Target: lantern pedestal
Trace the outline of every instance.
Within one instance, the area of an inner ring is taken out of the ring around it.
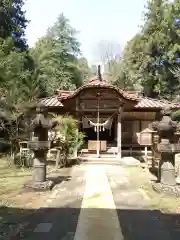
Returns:
[[[53,181],[49,180],[47,180],[43,182],[34,182],[33,180],[28,183],[24,185],[26,189],[27,188],[29,190],[40,192],[53,190],[51,189],[54,187],[55,183]]]
[[[177,175],[176,182],[179,186],[180,184],[180,165],[178,163],[177,171]]]
[[[28,147],[34,152],[34,156],[33,173],[33,177],[32,181],[26,184],[25,187],[32,190],[37,191],[45,191],[50,190],[53,188],[54,184],[54,182],[50,180],[46,179],[46,159],[47,153],[49,146],[50,143],[48,141],[44,142],[38,142],[33,141],[28,143]],[[44,144],[44,148],[43,146]]]
[[[163,193],[167,195],[179,197],[180,195],[180,187],[176,185],[175,186],[165,185],[164,185],[160,183],[153,183],[152,186],[153,190],[159,193]]]
[[[179,129],[177,122],[172,121],[170,115],[171,117],[171,111],[169,108],[165,108],[162,112],[162,119],[161,121],[152,123],[151,127],[152,125],[153,130],[157,131],[158,136],[160,141],[156,143],[156,149],[160,156],[158,182],[153,184],[152,186],[154,190],[160,193],[164,193],[169,195],[180,196],[180,189],[178,185],[176,185],[175,166],[175,154],[180,152],[180,144],[177,140],[176,133]]]
[[[176,186],[175,166],[175,149],[177,152],[179,147],[176,143],[176,149],[174,145],[169,143],[168,145],[164,144],[162,144],[163,140],[160,144],[157,144],[158,151],[161,153],[161,158],[159,175],[159,181],[158,183],[154,183],[152,186],[154,190],[160,193],[164,193],[169,195],[180,196],[180,188],[177,184]]]
[[[45,149],[41,149],[39,150],[34,150],[34,154],[35,158],[34,157],[33,173],[33,181],[36,182],[45,182],[46,180],[46,160],[47,150]]]

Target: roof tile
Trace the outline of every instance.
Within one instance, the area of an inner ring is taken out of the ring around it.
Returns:
[[[168,106],[175,109],[178,108],[180,108],[180,104],[176,103],[172,103],[164,100],[165,101],[154,99],[149,98],[141,97],[138,102],[135,106],[136,109],[149,108],[156,108],[161,109],[165,107],[166,106]],[[49,107],[63,107],[63,105],[59,100],[58,96],[52,96],[54,97],[46,98],[42,99],[41,102],[42,103],[46,106]]]
[[[61,107],[64,105],[58,100],[57,96],[52,96],[54,97],[45,98],[40,100],[41,103],[48,107]]]

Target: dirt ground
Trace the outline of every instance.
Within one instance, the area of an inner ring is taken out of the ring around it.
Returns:
[[[12,234],[10,233],[15,231],[20,227],[22,222],[24,227],[26,224],[27,219],[33,214],[33,209],[37,211],[47,204],[46,202],[49,197],[52,193],[51,191],[43,192],[37,192],[31,191],[25,188],[23,185],[32,179],[32,169],[19,168],[12,166],[8,166],[6,159],[1,158],[0,161],[0,239],[7,239],[7,233]],[[53,166],[47,166],[47,177],[53,179],[59,183],[64,180],[66,176],[70,176],[71,168],[57,169]],[[17,208],[18,214],[14,214]],[[21,213],[19,212],[21,208]]]
[[[28,191],[24,189],[24,184],[32,179],[32,169],[30,168],[28,169],[11,167],[7,165],[7,161],[1,158],[0,163],[0,206],[15,207],[19,207],[36,208],[41,205],[47,197],[49,193],[47,192],[36,192]],[[174,212],[180,211],[180,198],[169,197],[162,194],[156,193],[152,188],[151,182],[157,178],[146,169],[139,166],[128,167],[127,166],[126,168],[130,175],[132,180],[138,188],[143,190],[151,200],[153,206],[163,211]],[[52,177],[57,178],[64,175],[65,173],[69,173],[70,169],[60,169],[56,170],[54,166],[47,167],[48,176]]]

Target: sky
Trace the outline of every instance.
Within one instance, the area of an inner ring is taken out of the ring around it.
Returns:
[[[72,26],[79,31],[77,37],[81,44],[82,53],[88,60],[92,64],[96,64],[98,60],[95,51],[98,41],[109,41],[118,42],[123,47],[138,31],[141,23],[145,0],[26,0],[25,9],[27,18],[31,21],[28,26],[26,32],[27,39],[30,46],[33,46],[36,41],[46,33],[47,28],[53,25],[56,20],[58,15],[63,12],[65,16],[69,19]]]

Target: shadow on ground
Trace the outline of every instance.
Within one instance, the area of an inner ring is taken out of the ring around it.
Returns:
[[[48,177],[47,179],[53,182],[55,186],[56,185],[62,183],[62,182],[71,180],[71,176],[58,176],[54,177]]]
[[[17,240],[21,239],[32,240],[55,240],[64,239],[73,240],[75,233],[80,212],[80,208],[72,207],[76,203],[72,203],[72,206],[69,205],[62,208],[44,208],[36,210],[24,209],[1,207],[0,212],[1,219],[0,224],[0,239],[10,239]],[[166,240],[179,240],[180,226],[180,216],[177,214],[164,214],[159,211],[151,210],[117,209],[118,217],[123,237],[122,240],[157,240],[161,239]],[[103,224],[103,219],[109,219],[113,210],[111,209],[83,209],[86,211],[92,216],[98,216],[98,221],[95,220],[94,225],[95,231],[104,231]],[[44,232],[34,233],[34,231],[39,223],[45,223]],[[8,233],[10,233],[15,232],[18,226],[24,226],[26,227],[14,236],[8,237]],[[109,240],[106,235],[102,240]],[[112,240],[113,238],[113,232],[110,233]],[[86,239],[92,239],[89,235]]]
[[[66,166],[61,165],[61,162],[58,167],[59,169],[62,168],[67,167],[65,168],[70,168],[75,165],[79,165],[81,162],[82,161],[78,158],[72,158]],[[56,166],[56,161],[54,160],[48,160],[48,166]]]
[[[149,167],[149,172],[155,176],[157,179],[159,175],[159,171],[157,167],[151,167],[150,169]]]

